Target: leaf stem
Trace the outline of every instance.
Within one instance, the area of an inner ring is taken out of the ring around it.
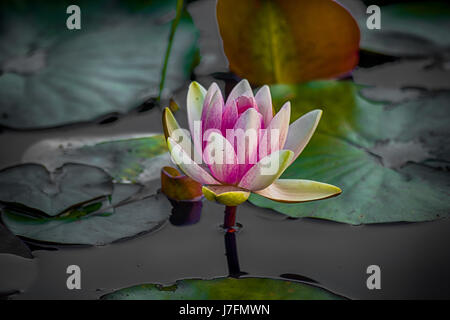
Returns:
[[[231,232],[234,226],[235,226],[236,218],[236,214],[237,206],[226,206],[225,210],[224,223],[223,228],[228,231],[226,232]]]
[[[162,70],[161,74],[161,78],[159,92],[158,96],[157,101],[160,101],[161,99],[162,92],[164,88],[165,81],[168,64],[169,59],[175,33],[181,17],[183,9],[184,4],[184,0],[177,0],[176,11],[176,15],[172,22],[172,23],[169,35],[169,39],[166,51]]]

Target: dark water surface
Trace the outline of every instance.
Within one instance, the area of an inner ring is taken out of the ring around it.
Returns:
[[[352,299],[450,298],[450,219],[424,223],[405,223],[359,226],[354,226],[313,219],[291,219],[275,212],[244,204],[238,208],[238,222],[244,226],[236,236],[238,253],[241,271],[250,276],[312,280],[328,290]],[[224,234],[218,229],[223,217],[224,206],[205,201],[200,221],[190,226],[175,226],[169,222],[159,231],[102,247],[87,247],[67,246],[52,250],[33,247],[34,260],[8,254],[0,254],[0,290],[3,294],[21,290],[20,294],[11,295],[12,299],[94,299],[116,289],[143,283],[157,283],[170,284],[179,279],[224,277],[229,274],[225,252]],[[22,155],[29,146],[44,139],[139,134],[162,132],[160,111],[155,109],[142,113],[134,113],[109,124],[87,124],[56,129],[24,132],[5,130],[0,133],[0,169],[21,162]],[[448,71],[437,70],[430,76],[427,69],[427,79],[419,89],[415,82],[402,83],[407,79],[420,80],[415,65],[421,61],[389,62],[394,71],[375,75],[360,69],[355,72],[355,80],[362,84],[391,86],[396,88],[411,87],[420,93],[424,90],[441,90],[450,88]],[[213,52],[218,45],[215,27],[209,29],[215,18],[202,12],[211,10],[211,2],[200,1],[189,9],[192,14],[200,30],[216,41],[207,40],[203,47]],[[198,68],[197,79],[205,85],[211,82],[208,70],[222,58],[203,50],[204,64]],[[366,286],[366,268],[374,264],[381,267],[381,290],[368,290]],[[82,290],[68,290],[66,268],[73,264],[81,267]],[[182,103],[185,99],[186,89],[177,94],[176,101]],[[181,124],[186,124],[182,110],[176,114]]]
[[[426,223],[354,226],[310,219],[288,219],[281,215],[246,204],[238,208],[238,221],[244,226],[236,236],[241,270],[251,276],[299,279],[310,278],[331,291],[353,299],[402,298],[450,298],[450,255],[448,244],[449,219]],[[102,247],[68,247],[54,251],[46,250],[34,250],[35,261],[18,258],[13,262],[10,255],[0,255],[2,277],[14,277],[29,286],[23,293],[12,297],[18,299],[91,299],[96,298],[115,289],[143,283],[159,283],[168,284],[183,278],[201,278],[206,279],[228,275],[224,238],[219,226],[223,218],[221,205],[205,201],[200,222],[190,226],[175,226],[168,223],[160,231]],[[80,265],[82,278],[82,290],[68,290],[66,286],[66,267],[72,264]],[[366,267],[375,263],[381,267],[381,290],[368,290],[366,286]]]

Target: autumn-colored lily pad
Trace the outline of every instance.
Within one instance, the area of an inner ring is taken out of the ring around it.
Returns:
[[[115,292],[103,296],[102,299],[109,300],[340,300],[342,298],[323,289],[301,283],[288,281],[263,278],[243,278],[239,279],[231,278],[219,278],[210,280],[198,280],[190,279],[179,281],[175,284],[170,286],[164,286],[153,284],[145,284],[119,290]]]
[[[296,83],[315,79],[328,78],[344,74],[352,70],[358,62],[359,36],[358,25],[349,12],[336,2],[329,0],[276,0],[272,1],[258,0],[219,0],[217,6],[217,18],[225,50],[230,66],[231,71],[255,84],[290,83]]]
[[[171,206],[165,196],[158,194],[140,200],[122,203],[122,201],[128,198],[137,192],[136,185],[128,184],[115,184],[113,193],[110,201],[111,207],[103,206],[101,202],[96,202],[74,209],[68,215],[48,218],[35,218],[6,209],[2,211],[2,219],[6,226],[15,234],[30,239],[52,243],[69,244],[104,245],[122,239],[132,237],[144,232],[156,231],[163,226],[170,216]]]
[[[187,176],[182,174],[175,168],[168,166],[166,166],[161,169],[161,191],[167,196],[172,199],[178,201],[182,201],[186,200],[197,201],[201,199],[202,195],[202,185],[198,182]]]
[[[376,223],[400,221],[425,221],[450,216],[450,206],[447,200],[450,189],[449,170],[443,170],[450,159],[449,140],[450,134],[449,130],[450,113],[447,107],[450,101],[450,94],[446,92],[431,95],[388,107],[365,99],[359,95],[359,88],[350,82],[321,81],[302,85],[278,85],[271,88],[275,104],[279,108],[285,100],[290,100],[292,104],[292,120],[313,109],[320,108],[324,110],[322,119],[315,134],[306,148],[300,156],[284,173],[281,178],[294,178],[309,179],[334,184],[343,190],[339,197],[310,203],[292,204],[280,203],[252,194],[249,200],[255,205],[270,208],[293,217],[314,217],[354,224]]]
[[[8,1],[0,5],[0,102],[0,125],[16,128],[25,129],[59,126],[75,122],[91,121],[112,113],[126,113],[149,99],[159,97],[160,84],[172,20],[176,7],[176,0],[143,2],[139,5],[126,1],[113,1],[109,0],[93,1],[83,0],[76,3],[81,9],[81,30],[71,30],[66,27],[66,9],[72,3],[65,1]],[[171,50],[162,94],[166,97],[180,87],[187,81],[198,58],[196,43],[197,31],[189,15],[184,11],[178,24]]]
[[[118,182],[144,182],[155,179],[159,177],[161,167],[167,164],[170,160],[167,150],[167,146],[163,135],[154,135],[135,137],[119,137],[75,139],[53,140],[44,140],[30,147],[25,153],[22,160],[25,162],[35,162],[43,164],[48,168],[56,168],[67,162],[92,165],[100,167],[106,171]]]

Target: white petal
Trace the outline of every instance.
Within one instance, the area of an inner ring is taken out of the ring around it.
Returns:
[[[255,98],[259,111],[262,115],[263,116],[264,126],[267,127],[271,121],[273,117],[273,113],[272,100],[269,86],[265,85],[264,86],[260,88],[258,92],[256,93]]]
[[[275,116],[272,120],[269,125],[264,132],[260,140],[260,149],[259,154],[260,158],[262,158],[269,154],[278,150],[286,149],[284,147],[288,134],[290,118],[291,109],[290,102],[286,102],[280,110]]]
[[[298,119],[290,125],[286,142],[284,146],[284,149],[292,150],[294,152],[294,156],[292,162],[297,158],[306,146],[314,133],[320,120],[322,114],[322,110],[313,110]]]
[[[279,150],[266,157],[262,159],[247,172],[241,180],[238,185],[238,186],[251,191],[261,190],[267,187],[271,184],[277,179],[278,179],[288,166],[293,156],[293,152],[289,150]]]
[[[213,178],[210,174],[193,161],[180,145],[176,143],[173,139],[169,137],[167,141],[170,153],[174,161],[185,174],[195,180],[203,184],[219,184],[219,182]]]
[[[227,99],[226,104],[227,106],[232,101],[237,99],[238,97],[243,96],[252,97],[253,99],[253,92],[249,83],[246,79],[243,79],[233,88]]]
[[[187,112],[189,128],[192,136],[194,133],[194,121],[200,121],[205,97],[207,92],[205,88],[203,88],[198,82],[194,81],[190,84],[187,96]]]

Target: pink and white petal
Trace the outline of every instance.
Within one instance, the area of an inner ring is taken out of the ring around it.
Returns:
[[[310,112],[304,115],[298,119],[289,126],[289,130],[284,149],[292,150],[294,152],[294,156],[292,162],[297,158],[306,146],[310,140],[316,129],[322,115],[322,110],[317,109]]]
[[[226,101],[226,105],[230,104],[232,100],[233,101],[236,100],[238,97],[243,96],[249,97],[253,98],[253,92],[249,83],[246,79],[243,79],[233,88],[228,97]]]
[[[226,137],[233,147],[236,152],[238,164],[246,164],[251,165],[256,163],[258,159],[258,146],[259,136],[262,120],[262,115],[255,109],[251,108],[244,112],[237,120],[232,131],[227,132]],[[242,171],[239,175],[242,177]],[[245,170],[246,166],[242,169]]]
[[[207,92],[205,88],[195,81],[190,84],[187,96],[187,112],[189,128],[192,136],[194,133],[194,121],[199,121],[201,118],[204,101]]]
[[[213,82],[208,89],[203,103],[203,108],[204,108],[210,104],[213,97],[217,94],[223,99],[220,89],[216,83],[214,82]]]
[[[268,154],[270,154],[278,150],[285,149],[284,147],[288,134],[290,118],[291,109],[290,102],[286,102],[280,110],[271,121],[268,127],[264,130],[259,143],[260,147],[259,156],[260,158],[264,158]]]
[[[266,188],[281,176],[281,175],[289,165],[291,160],[293,156],[293,152],[289,150],[279,150],[260,160],[258,163],[248,170],[239,183],[238,186],[248,190],[253,191],[261,190]]]
[[[253,108],[259,111],[257,106],[256,101],[253,97],[241,96],[236,99],[229,102],[231,103],[234,101],[235,101],[237,106],[238,112],[238,114],[242,114],[243,113],[247,110],[251,108]]]
[[[221,182],[227,184],[233,184],[237,183],[238,175],[236,154],[235,153],[232,146],[227,139],[217,132],[211,132],[208,137],[208,140],[203,155],[205,161],[214,177]]]
[[[202,123],[202,133],[209,129],[216,129],[221,130],[222,118],[223,104],[223,100],[220,91],[216,91],[209,104],[204,106],[202,113],[201,119]]]
[[[309,180],[285,179],[278,179],[265,189],[257,191],[255,193],[272,200],[280,202],[291,203],[305,202],[324,199],[336,196],[342,192],[341,189],[333,185]]]
[[[260,113],[262,114],[264,123],[264,127],[267,127],[271,121],[273,117],[273,113],[272,100],[269,86],[265,85],[259,89],[255,96],[255,99]]]
[[[210,175],[207,171],[202,168],[190,158],[187,152],[183,149],[181,145],[177,144],[170,136],[167,140],[168,147],[173,161],[185,174],[201,184],[219,184],[219,182]]]
[[[234,126],[238,118],[238,112],[237,107],[235,101],[232,101],[232,103],[225,107],[225,109],[222,116],[222,133],[225,137],[226,133],[227,128],[228,129],[232,129]]]

